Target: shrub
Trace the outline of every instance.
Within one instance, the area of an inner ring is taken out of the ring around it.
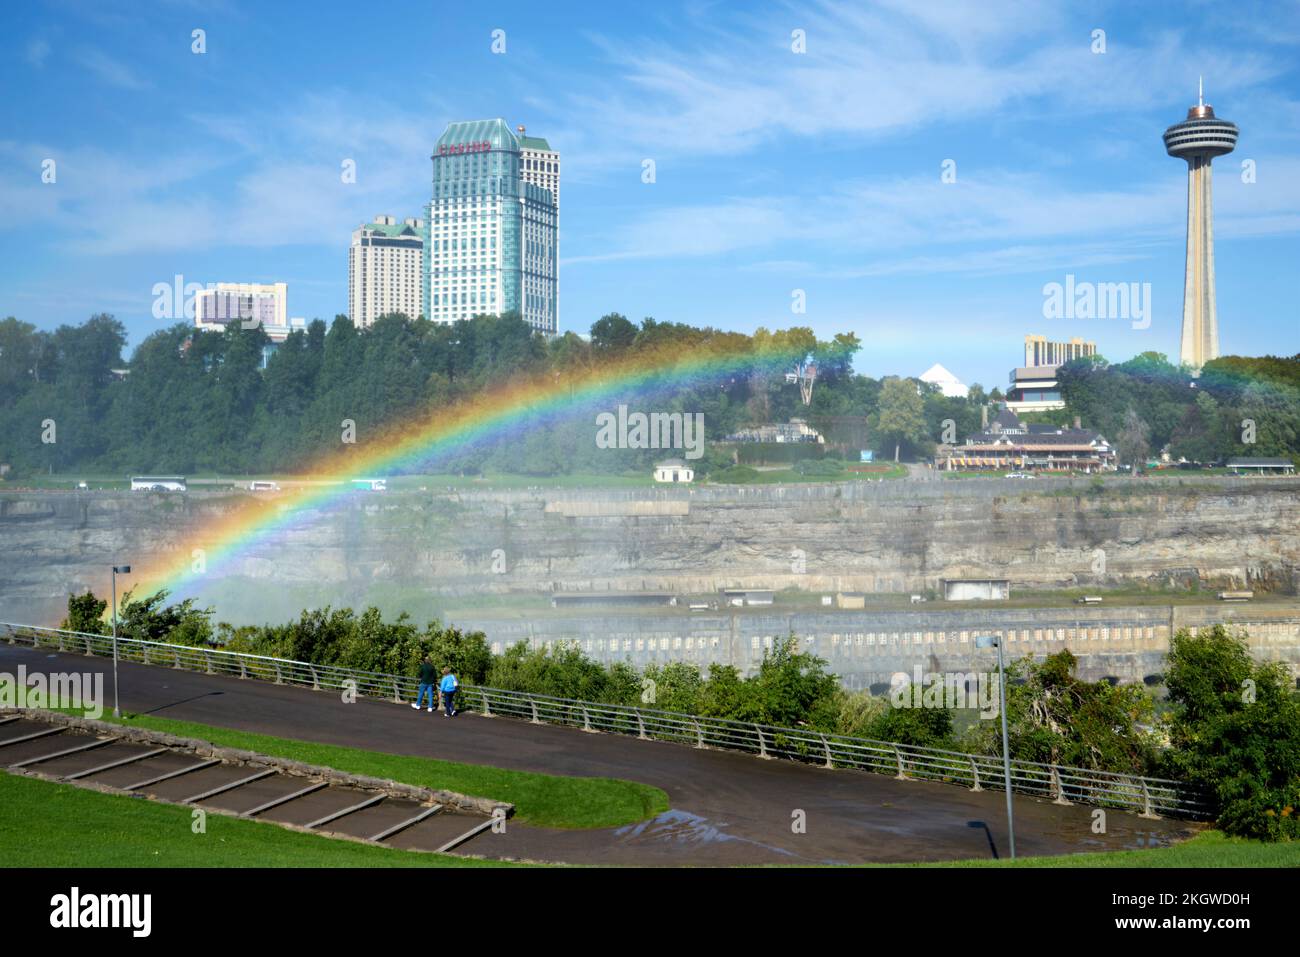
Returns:
[[[1231,835],[1268,840],[1293,840],[1300,837],[1300,701],[1290,689],[1289,669],[1282,663],[1254,663],[1244,637],[1231,634],[1222,624],[1193,634],[1182,628],[1171,642],[1165,679],[1171,707],[1166,718],[1172,750],[1165,756],[1169,774],[1202,786],[1214,801],[1218,826]]]

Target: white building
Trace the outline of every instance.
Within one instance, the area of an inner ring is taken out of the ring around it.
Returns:
[[[688,483],[693,481],[695,469],[682,459],[673,458],[656,464],[654,471],[654,478],[656,482],[670,483],[683,482]]]
[[[428,206],[421,313],[433,321],[452,322],[482,314],[498,315],[514,311],[539,332],[554,333],[558,330],[558,220],[559,156],[543,139],[515,135],[502,119],[450,123],[439,139],[433,161],[433,195]]]
[[[381,316],[398,313],[414,319],[421,315],[421,294],[424,253],[424,220],[408,218],[399,223],[393,216],[379,215],[370,223],[363,224],[353,231],[349,254],[349,316],[357,327],[368,327]]]
[[[941,365],[937,363],[919,377],[921,381],[939,386],[942,393],[945,397],[965,398],[968,394],[968,388],[949,371]]]
[[[287,284],[282,282],[271,284],[236,283],[217,283],[211,288],[200,290],[195,296],[195,324],[198,329],[222,331],[232,322],[239,322],[246,328],[262,327],[266,329],[289,328],[287,305]]]

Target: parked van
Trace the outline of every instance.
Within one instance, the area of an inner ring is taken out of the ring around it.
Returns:
[[[258,492],[259,491],[280,491],[278,483],[271,481],[267,481],[255,480],[250,483],[249,487],[250,491]]]

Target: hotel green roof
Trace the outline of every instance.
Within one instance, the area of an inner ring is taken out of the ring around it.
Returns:
[[[365,229],[390,237],[413,236],[419,236],[419,231],[401,221],[392,225],[370,222],[361,224],[358,228]]]
[[[440,148],[467,145],[473,143],[488,142],[493,149],[504,149],[516,151],[519,149],[518,139],[503,119],[498,119],[456,122],[450,123],[435,145]]]
[[[543,138],[527,136],[520,136],[519,140],[521,148],[524,148],[543,151],[551,151],[548,141]]]

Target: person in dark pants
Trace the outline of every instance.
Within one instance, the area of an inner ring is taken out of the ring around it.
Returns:
[[[444,715],[448,717],[456,716],[455,698],[459,685],[458,680],[448,667],[444,667],[440,687],[445,708]]]
[[[437,704],[437,670],[426,655],[420,665],[420,678],[417,701],[411,705],[418,711],[427,693],[428,697],[428,712],[432,713],[435,709]]]

